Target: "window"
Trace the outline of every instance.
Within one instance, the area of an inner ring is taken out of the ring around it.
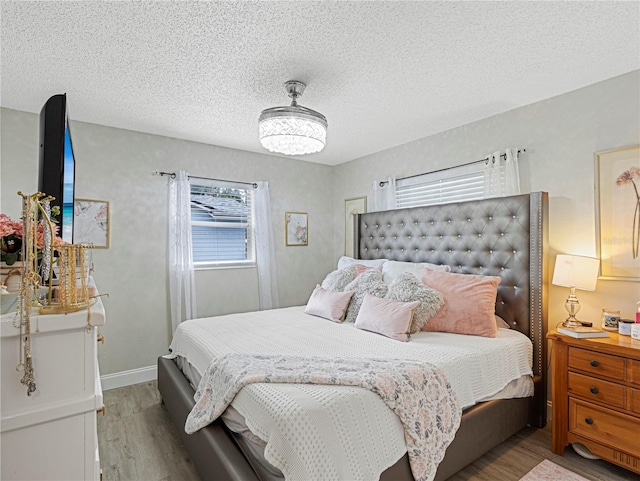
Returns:
[[[245,185],[218,181],[208,183],[201,180],[191,180],[191,221],[193,261],[196,268],[209,267],[255,266],[254,230],[253,221],[253,187]]]
[[[484,171],[485,163],[481,161],[457,167],[397,180],[396,185],[396,202],[398,208],[402,208],[474,200],[483,198],[484,190]]]

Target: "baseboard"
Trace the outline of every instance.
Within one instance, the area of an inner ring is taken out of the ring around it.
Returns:
[[[109,390],[145,382],[152,381],[157,379],[157,365],[140,368],[101,376],[101,382],[103,391]]]

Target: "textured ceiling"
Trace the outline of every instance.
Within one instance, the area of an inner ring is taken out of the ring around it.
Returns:
[[[257,119],[263,108],[289,104],[282,84],[291,78],[308,84],[300,104],[323,113],[330,123],[325,151],[299,159],[335,165],[584,86],[640,68],[640,5],[637,1],[505,2],[284,2],[194,2],[2,1],[0,106],[37,113],[50,95],[67,92],[71,118],[76,120],[258,152],[268,153],[259,145]]]

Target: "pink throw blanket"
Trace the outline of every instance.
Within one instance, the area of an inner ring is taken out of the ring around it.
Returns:
[[[211,423],[222,414],[243,386],[252,383],[301,383],[358,386],[376,393],[399,418],[403,425],[411,470],[416,481],[431,481],[435,476],[438,465],[442,459],[460,424],[461,412],[457,398],[442,372],[432,364],[413,361],[364,359],[334,359],[311,357],[274,356],[239,354],[229,354],[213,360],[203,377],[195,396],[196,403],[186,420],[185,431],[191,434]]]

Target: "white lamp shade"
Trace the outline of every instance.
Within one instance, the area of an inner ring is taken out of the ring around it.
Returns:
[[[595,290],[599,271],[599,259],[589,257],[570,255],[557,255],[552,284],[567,287],[574,287],[578,289],[593,291]]]

